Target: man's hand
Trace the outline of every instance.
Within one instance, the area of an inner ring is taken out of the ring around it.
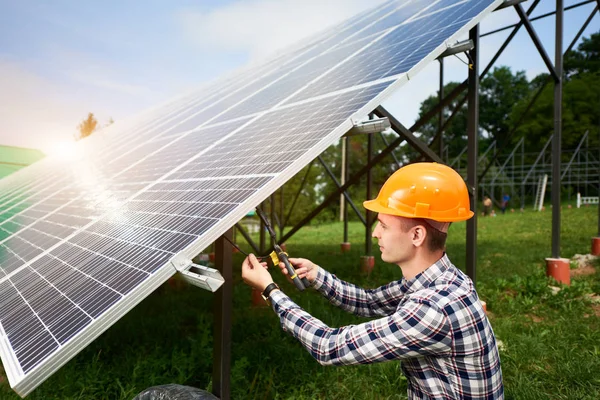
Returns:
[[[301,279],[306,277],[310,283],[313,283],[317,276],[319,267],[308,259],[300,258],[288,258],[290,262],[295,269],[298,276]],[[284,263],[280,262],[279,266],[283,274],[289,277],[286,269]]]
[[[250,254],[243,262],[242,267],[242,277],[245,283],[262,292],[273,280],[267,269],[268,267],[266,262],[259,263],[254,254]]]

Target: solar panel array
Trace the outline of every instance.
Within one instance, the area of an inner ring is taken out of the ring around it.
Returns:
[[[441,53],[449,43],[498,6],[501,0],[415,0],[411,1],[389,1],[302,43],[296,48],[259,65],[255,65],[123,123],[117,123],[78,143],[79,158],[66,161],[51,157],[0,181],[0,354],[12,388],[24,396],[177,271],[170,261],[175,257],[193,257],[352,127],[352,118],[364,116],[412,74]]]

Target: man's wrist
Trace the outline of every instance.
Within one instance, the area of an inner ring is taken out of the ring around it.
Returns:
[[[261,293],[261,295],[266,302],[270,305],[271,304],[270,299],[271,294],[275,291],[279,289],[278,285],[273,282],[271,282]]]
[[[272,281],[262,284],[255,288],[258,290],[262,293],[271,283],[275,283]]]

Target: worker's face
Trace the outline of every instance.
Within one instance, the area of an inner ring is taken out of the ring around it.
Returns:
[[[400,265],[410,260],[414,257],[416,249],[413,242],[414,233],[412,228],[406,230],[407,226],[411,225],[410,221],[402,223],[404,218],[385,214],[378,214],[378,223],[373,232],[372,237],[377,238],[381,253],[381,257],[383,261]]]

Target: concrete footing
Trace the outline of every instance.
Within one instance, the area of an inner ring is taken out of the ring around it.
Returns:
[[[546,258],[546,275],[553,278],[558,282],[563,284],[570,285],[570,260],[566,258]]]
[[[366,273],[368,274],[373,270],[375,262],[374,257],[375,256],[361,256],[361,271]]]
[[[344,242],[340,244],[341,250],[342,253],[349,252],[351,248],[351,243],[347,242]]]
[[[592,237],[591,254],[595,256],[600,256],[600,237],[594,237],[593,239]]]

